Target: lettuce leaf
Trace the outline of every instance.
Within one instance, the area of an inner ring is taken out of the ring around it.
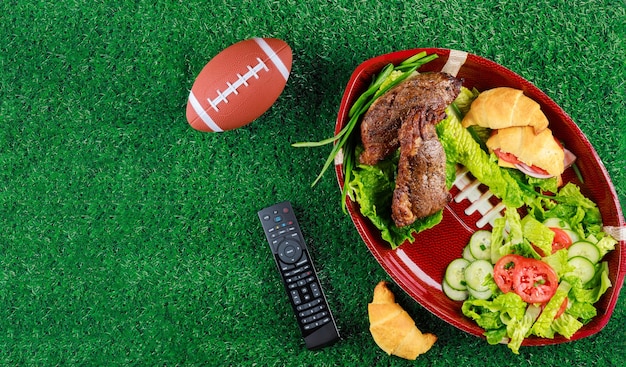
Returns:
[[[583,324],[589,321],[597,315],[597,310],[593,304],[585,302],[578,302],[575,300],[570,300],[570,304],[568,309],[565,313],[577,319],[581,319]]]
[[[617,240],[610,236],[606,235],[605,236],[601,238],[598,242],[594,243],[600,252],[600,255],[601,259],[605,255],[610,251],[614,250],[616,245],[617,245]]]
[[[474,139],[469,131],[462,126],[460,120],[452,113],[448,113],[448,117],[436,125],[438,135],[442,144],[448,160],[458,163],[466,167],[472,174],[476,178],[482,183],[488,186],[493,194],[500,199],[507,205],[517,208],[521,207],[524,203],[526,198],[526,194],[515,179],[505,170],[502,170],[498,165],[494,154],[489,155],[481,148],[479,143]]]
[[[509,323],[513,320],[521,319],[525,312],[527,305],[517,294],[511,292],[502,294],[491,300],[484,300],[471,298],[465,301],[462,306],[462,311],[464,315],[474,320],[480,326],[487,330],[498,329]]]
[[[499,344],[503,342],[503,340],[507,340],[507,330],[506,326],[504,326],[498,329],[488,330],[483,334],[486,338],[488,344],[493,345]]]
[[[502,168],[505,170],[517,181],[520,186],[525,186],[533,190],[538,189],[542,192],[548,192],[555,193],[558,189],[558,181],[556,177],[548,178],[544,179],[540,178],[536,178],[526,175],[522,172],[516,169],[512,168]]]
[[[414,241],[414,235],[439,223],[442,219],[443,213],[440,211],[430,216],[415,221],[412,225],[404,227],[397,227],[391,217],[391,208],[393,192],[395,185],[395,173],[397,169],[397,153],[394,158],[383,161],[374,166],[364,165],[358,165],[357,169],[353,170],[353,177],[349,184],[351,195],[359,204],[362,215],[368,218],[376,228],[380,229],[382,239],[389,243],[392,249],[399,247],[405,241]]]
[[[552,322],[551,327],[554,332],[559,334],[569,339],[572,337],[574,333],[580,329],[584,324],[578,320],[570,314],[564,313],[560,317],[556,319]]]
[[[505,206],[504,217],[495,219],[492,231],[491,256],[491,261],[494,265],[497,261],[497,260],[506,255],[514,252],[516,246],[523,242],[523,236],[520,216],[516,208],[507,206]]]
[[[550,255],[542,258],[542,261],[546,262],[556,273],[560,280],[563,275],[572,272],[575,268],[570,264],[568,262],[568,249],[561,249]]]
[[[554,295],[546,305],[533,326],[531,332],[538,336],[546,338],[554,338],[555,331],[552,327],[553,322],[562,304],[565,300],[571,287],[569,283],[562,281]]]
[[[570,226],[575,231],[584,239],[591,235],[598,235],[602,233],[602,219],[599,209],[595,203],[586,197],[580,192],[580,188],[575,184],[570,182],[564,186],[552,197],[538,197],[527,202],[529,209],[529,213],[540,221],[550,218],[559,218],[565,220]]]
[[[567,278],[567,281],[571,283],[573,287],[571,291],[571,294],[576,301],[580,302],[584,302],[592,304],[596,303],[605,292],[609,288],[612,286],[609,276],[608,262],[604,261],[596,265],[597,269],[593,279],[591,280],[583,286],[581,283],[580,279],[574,278]]]
[[[519,354],[519,349],[524,339],[530,335],[531,329],[534,323],[541,311],[540,307],[530,304],[527,308],[525,313],[522,318],[515,320],[507,326],[507,333],[510,339],[507,345],[515,354]]]
[[[508,346],[515,354],[519,354],[519,349],[524,339],[531,333],[531,329],[541,311],[538,307],[526,303],[514,292],[501,293],[492,300],[480,300],[471,298],[463,303],[462,307],[462,311],[464,315],[472,319],[480,326],[485,329],[485,336],[489,344],[494,344],[499,343],[508,337]]]
[[[541,249],[544,254],[551,254],[552,250],[552,244],[554,237],[554,232],[530,215],[526,215],[521,221],[522,229],[525,238],[531,243]]]

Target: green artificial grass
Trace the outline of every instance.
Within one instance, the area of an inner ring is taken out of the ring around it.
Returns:
[[[0,308],[0,366],[94,365],[373,366],[536,365],[624,366],[626,301],[623,290],[610,322],[601,333],[579,341],[555,346],[522,348],[520,355],[512,355],[505,346],[490,346],[435,317],[393,285],[398,299],[422,329],[440,337],[433,349],[413,363],[389,356],[376,347],[368,331],[367,304],[377,281],[390,278],[376,262],[339,206],[340,193],[331,170],[314,188],[310,188],[330,148],[296,149],[289,144],[331,137],[343,89],[355,67],[368,58],[396,50],[420,47],[439,47],[463,50],[494,60],[530,80],[564,108],[587,136],[610,173],[624,211],[626,204],[626,171],[624,131],[626,7],[622,1],[466,1],[246,1],[36,1],[6,0],[0,4]],[[283,38],[293,48],[294,64],[286,89],[273,107],[258,120],[241,129],[217,134],[193,131],[185,120],[186,98],[196,75],[213,56],[232,43],[255,36]],[[257,210],[284,199],[293,202],[343,339],[333,346],[316,352],[305,350],[256,215]]]

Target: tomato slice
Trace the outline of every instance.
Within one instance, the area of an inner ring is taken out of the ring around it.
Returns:
[[[528,258],[519,255],[511,254],[498,259],[494,267],[494,280],[501,291],[505,293],[513,291],[521,297],[526,303],[543,303],[548,301],[555,293],[558,286],[558,278],[554,270],[547,264],[539,260]]]
[[[513,276],[512,288],[526,303],[540,303],[547,302],[555,293],[558,286],[558,278],[554,270],[547,264],[537,259],[524,258],[518,266]]]
[[[513,164],[517,164],[522,163],[514,154],[506,152],[504,152],[500,149],[498,148],[493,151],[496,156],[500,159],[506,162]]]
[[[503,257],[498,260],[494,266],[494,279],[499,288],[502,292],[506,293],[512,290],[513,286],[513,279],[517,270],[519,269],[519,265],[525,258],[519,255],[510,254]]]
[[[569,302],[567,297],[566,297],[560,307],[555,316],[555,319],[559,318],[567,309],[568,304]]]
[[[558,251],[562,249],[568,249],[572,245],[572,241],[569,235],[563,230],[557,227],[547,227],[554,232],[554,236],[551,249],[551,253],[553,254]],[[533,249],[541,256],[549,256],[543,252],[538,246],[532,245]]]
[[[549,227],[555,234],[552,245],[552,254],[559,250],[569,248],[572,244],[572,240],[567,233],[563,230],[557,227]]]
[[[552,177],[547,171],[541,168],[534,165],[530,166],[519,160],[514,154],[502,151],[502,150],[498,148],[493,151],[498,158],[498,159],[508,163],[516,166],[520,170],[526,174],[537,177],[541,178],[545,178]]]

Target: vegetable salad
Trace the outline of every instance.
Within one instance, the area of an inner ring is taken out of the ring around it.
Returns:
[[[498,167],[496,156],[484,146],[491,131],[476,126],[464,128],[460,122],[480,92],[463,87],[456,100],[446,109],[447,117],[436,125],[437,133],[446,154],[446,176],[448,189],[453,185],[457,165],[463,165],[505,205],[504,217],[496,219],[492,231],[476,231],[458,259],[449,264],[442,283],[444,293],[453,300],[462,301],[462,313],[484,328],[487,341],[491,344],[506,343],[514,353],[518,353],[523,339],[531,335],[551,339],[557,334],[569,338],[598,313],[594,305],[611,285],[608,275],[608,264],[602,259],[618,242],[602,230],[602,219],[597,205],[583,195],[575,184],[568,183],[559,189],[557,178],[534,178],[514,169]],[[362,148],[358,135],[360,118],[375,99],[417,71],[418,67],[438,56],[420,53],[396,66],[388,64],[374,80],[368,90],[360,96],[350,110],[348,124],[333,138],[314,143],[296,143],[295,147],[308,147],[334,143],[333,149],[315,183],[330,165],[339,151],[343,149],[344,182],[342,202],[344,209],[346,197],[358,202],[362,215],[368,218],[381,232],[382,237],[394,250],[406,241],[414,241],[414,235],[439,223],[443,217],[441,211],[403,228],[396,227],[391,218],[391,204],[399,153],[373,166],[358,164],[357,158]]]

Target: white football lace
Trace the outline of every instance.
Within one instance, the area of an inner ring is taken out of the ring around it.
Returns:
[[[502,212],[505,207],[500,201],[495,205],[489,200],[494,196],[492,192],[487,189],[481,192],[481,182],[474,178],[467,168],[463,166],[457,165],[456,178],[453,184],[460,190],[454,197],[454,202],[459,203],[466,199],[472,204],[463,211],[468,217],[478,211],[482,216],[476,223],[477,228],[482,228],[489,224],[493,226],[495,219],[502,217]]]
[[[216,92],[217,96],[215,99],[207,99],[212,108],[216,111],[219,111],[218,105],[221,103],[228,103],[228,97],[233,94],[237,96],[238,92],[237,89],[243,86],[248,87],[248,80],[253,79],[251,78],[259,79],[258,73],[263,70],[267,72],[269,69],[263,60],[257,58],[257,64],[253,66],[247,65],[248,71],[243,75],[237,73],[237,79],[233,83],[227,82],[227,88],[223,92],[217,88]]]

